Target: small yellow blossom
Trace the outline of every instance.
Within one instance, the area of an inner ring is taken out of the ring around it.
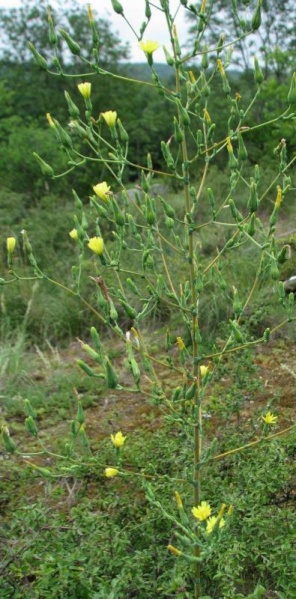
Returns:
[[[175,493],[175,497],[177,505],[179,509],[183,509],[183,505],[182,500],[178,492],[176,490]]]
[[[269,410],[264,417],[263,415],[262,418],[265,424],[270,425],[276,424],[278,417],[273,415]]]
[[[105,121],[108,126],[108,127],[112,128],[115,125],[117,117],[117,112],[115,111],[110,111],[112,110],[101,113],[101,114]]]
[[[212,532],[218,520],[218,517],[214,516],[211,516],[207,521],[206,531],[209,535]],[[223,528],[225,525],[225,519],[223,518],[222,517],[219,521],[219,528]]]
[[[200,505],[197,507],[193,507],[191,511],[194,517],[202,521],[207,519],[211,514],[212,510],[208,502],[204,501],[202,501]]]
[[[222,62],[221,59],[218,59],[217,62],[218,69],[221,75],[221,76],[225,75],[225,70]]]
[[[233,147],[229,136],[228,138],[227,136],[226,140],[227,144],[227,148],[230,153],[233,153]]]
[[[119,470],[117,468],[107,467],[106,469],[105,467],[104,473],[107,478],[112,478],[118,475],[119,474]]]
[[[90,239],[89,238],[88,246],[96,255],[100,255],[103,253],[104,249],[104,243],[102,238],[100,237],[94,237]]]
[[[83,83],[78,84],[78,89],[84,99],[89,99],[91,95],[91,83],[87,82]]]
[[[7,250],[8,254],[10,254],[11,255],[14,251],[16,244],[16,239],[13,237],[8,237],[6,241]]]
[[[209,370],[209,366],[201,365],[200,368],[200,373],[202,378],[206,377],[207,373],[208,375]]]
[[[204,115],[204,117],[207,123],[210,124],[211,122],[211,118],[209,113],[207,109],[205,108],[203,109]]]
[[[69,232],[69,236],[74,240],[77,240],[78,238],[78,234],[77,229],[73,228],[75,229],[73,229]]]
[[[94,17],[91,5],[89,4],[88,3],[87,8],[89,21],[92,23],[94,22]]]
[[[238,92],[236,92],[235,97],[236,100],[239,101],[243,98],[242,97],[240,93]]]
[[[278,209],[282,201],[282,190],[280,186],[277,186],[277,196],[275,202],[275,207]]]
[[[120,431],[115,434],[116,435],[111,434],[111,439],[113,444],[116,448],[120,448],[124,444],[126,437],[124,436],[123,435],[121,431]]]
[[[159,42],[148,40],[146,41],[140,41],[139,44],[140,49],[144,51],[145,53],[150,55],[154,53],[160,46]]]
[[[46,117],[49,125],[51,128],[55,128],[55,126],[56,126],[54,121],[51,116],[50,113],[46,113]]]
[[[177,548],[170,544],[167,547],[168,550],[175,555],[178,556],[182,555],[182,551],[178,550]]]
[[[108,196],[110,192],[110,185],[109,187],[105,181],[98,184],[92,187],[96,195],[102,200],[108,200]]]
[[[178,346],[180,350],[181,351],[185,349],[185,345],[183,340],[182,337],[177,337],[176,340]]]

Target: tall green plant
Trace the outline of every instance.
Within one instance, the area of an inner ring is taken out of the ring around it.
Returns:
[[[91,328],[91,343],[81,343],[88,360],[79,360],[78,364],[89,376],[104,380],[107,388],[141,394],[161,406],[172,425],[179,427],[192,444],[192,462],[182,480],[192,491],[192,510],[188,515],[178,490],[175,494],[178,515],[164,508],[153,489],[153,478],[158,478],[157,471],[147,477],[144,471],[133,473],[124,463],[125,436],[120,430],[110,438],[115,448],[114,465],[103,464],[95,457],[96,464],[104,468],[106,478],[142,476],[148,500],[160,509],[174,527],[177,547],[170,543],[168,549],[179,558],[193,564],[194,598],[202,597],[202,565],[231,524],[232,506],[226,506],[221,498],[211,498],[214,504],[222,504],[214,514],[209,498],[204,498],[203,483],[209,462],[245,450],[243,445],[217,456],[215,442],[209,447],[203,443],[203,407],[217,366],[230,355],[268,341],[273,332],[287,322],[295,319],[293,294],[286,296],[278,277],[278,264],[284,258],[277,250],[274,237],[281,204],[291,185],[289,170],[296,159],[288,156],[284,138],[277,147],[278,170],[264,188],[261,182],[260,166],[256,165],[249,176],[247,140],[248,133],[290,119],[296,99],[295,76],[292,81],[285,109],[267,122],[248,128],[248,114],[260,96],[263,80],[262,70],[255,59],[254,75],[258,89],[248,104],[236,89],[232,89],[227,75],[232,47],[222,34],[215,48],[205,48],[203,42],[213,4],[203,0],[198,10],[185,0],[179,8],[195,15],[196,34],[191,51],[185,54],[181,49],[169,0],[160,0],[158,7],[146,0],[143,4],[146,16],[137,37],[151,71],[151,82],[131,81],[142,86],[155,86],[161,96],[175,107],[170,139],[162,141],[161,148],[166,168],[162,171],[155,170],[149,153],[146,164],[136,164],[129,155],[128,123],[113,107],[99,115],[92,104],[91,77],[119,77],[100,66],[100,38],[90,6],[88,14],[93,43],[93,54],[90,59],[64,29],[59,32],[74,56],[79,57],[86,68],[77,87],[85,103],[84,115],[77,106],[77,100],[65,92],[70,118],[67,128],[48,114],[49,125],[68,158],[68,170],[57,174],[39,155],[35,155],[43,173],[53,178],[68,174],[74,169],[92,163],[105,166],[106,180],[90,181],[92,221],[87,220],[81,199],[73,192],[75,205],[74,228],[69,232],[78,261],[72,266],[73,286],[65,290],[91,309],[97,321],[113,332],[126,355],[126,363],[132,382],[128,384],[109,359],[105,343],[95,326]],[[287,309],[287,318],[259,338],[250,340],[242,323],[262,281],[270,281],[276,290],[275,299]],[[150,19],[158,16],[158,10],[163,14],[170,37],[170,48],[163,48],[166,61],[174,74],[175,84],[172,88],[162,82],[154,67],[154,55],[161,48],[158,41],[144,40],[143,36]],[[209,288],[231,305],[231,315],[222,339],[220,331],[211,350],[202,333],[202,322],[209,307]],[[155,356],[145,340],[145,322],[159,301],[170,308],[175,328],[168,326],[164,342],[164,356]],[[62,459],[68,472],[75,472],[76,456],[75,444],[79,438],[90,453],[82,405],[78,402],[77,415],[71,426],[72,442],[66,444]],[[216,93],[217,81],[221,82],[228,113],[223,139],[215,139],[215,129],[219,114],[209,114],[209,99]],[[252,273],[247,290],[238,289],[231,275],[231,257],[241,254],[247,262],[252,255]],[[222,153],[228,162],[228,188],[223,197],[216,188],[207,186],[208,175]],[[23,231],[23,245],[32,269],[32,279],[46,280],[64,289],[63,281],[55,281],[40,269],[27,233]],[[172,182],[181,188],[178,214],[166,199],[163,186],[159,192],[152,182],[156,176],[162,178],[166,186]],[[209,257],[203,250],[200,234],[208,230],[226,231],[214,253]],[[247,446],[255,448],[274,437],[267,429],[277,423],[277,417],[269,411],[263,416],[261,437]],[[42,454],[50,454],[39,435],[35,412],[27,401],[26,428],[40,444]],[[64,74],[58,59],[58,35],[49,14],[50,41],[56,54],[54,75]],[[124,174],[127,168],[137,169],[141,184],[131,192],[124,183]],[[2,283],[7,284],[20,278],[13,266],[14,243],[11,237],[7,244],[10,274]],[[86,270],[96,290],[96,304],[91,306],[81,283]],[[257,1],[249,33],[243,25],[237,42],[260,26],[261,0]],[[272,202],[269,216],[260,217],[260,204],[267,196]],[[31,43],[31,49],[39,66],[47,70],[47,62]],[[5,427],[3,434],[6,450],[15,451],[14,442]],[[117,0],[112,0],[113,10],[125,19],[124,6]],[[34,468],[49,478],[53,472],[36,464]],[[245,205],[239,205],[242,193],[249,197]],[[83,141],[85,150],[77,150],[76,140]],[[165,380],[159,376],[159,369],[168,373]],[[176,281],[176,264],[182,273]],[[84,260],[92,253],[93,262]],[[127,92],[130,79],[125,78]]]

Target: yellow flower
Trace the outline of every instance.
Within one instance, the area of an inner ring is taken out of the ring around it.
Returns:
[[[120,431],[115,434],[116,435],[111,434],[111,438],[113,445],[117,448],[119,448],[124,444],[126,437],[124,436],[123,435],[121,431]]]
[[[109,187],[105,181],[98,184],[92,187],[96,195],[102,200],[108,200],[108,195],[110,192],[110,185]]]
[[[269,410],[264,417],[263,415],[262,418],[265,424],[270,425],[276,424],[278,417],[273,415]]]
[[[282,191],[280,186],[277,186],[277,196],[275,202],[275,206],[277,209],[281,205],[282,199]]]
[[[225,70],[222,62],[221,59],[218,59],[217,62],[218,69],[220,73],[222,76],[225,75]]]
[[[211,122],[211,118],[209,113],[207,109],[205,107],[203,110],[205,119],[208,124],[212,123]]]
[[[101,113],[101,114],[105,121],[108,126],[108,127],[112,128],[115,125],[117,117],[117,112],[115,111],[105,111],[107,112]]]
[[[195,518],[202,521],[207,519],[210,515],[212,511],[212,510],[208,502],[204,501],[202,501],[200,505],[197,507],[193,507],[192,509],[192,513]]]
[[[218,520],[218,517],[215,516],[211,516],[208,520],[207,522],[206,531],[209,535],[212,532]],[[223,518],[222,517],[219,521],[219,528],[223,528],[225,525],[225,519]]]
[[[185,349],[185,345],[183,340],[182,337],[177,337],[176,340],[178,346],[180,350],[181,351]]]
[[[73,229],[69,232],[69,236],[74,240],[77,240],[78,238],[78,233],[76,229],[75,228]]]
[[[88,246],[96,255],[100,255],[103,253],[104,249],[104,243],[102,238],[100,237],[94,237],[90,239],[89,238]]]
[[[46,117],[49,125],[51,128],[55,128],[56,127],[55,123],[50,114],[51,113],[46,113]]]
[[[178,492],[176,490],[175,493],[175,497],[177,505],[179,509],[183,509],[183,505],[182,500]]]
[[[91,83],[87,82],[83,83],[78,84],[78,89],[84,99],[89,99],[91,94]]]
[[[207,373],[208,375],[209,370],[209,366],[201,365],[200,368],[200,373],[202,378],[206,377]]]
[[[160,46],[159,42],[148,40],[146,41],[140,41],[139,44],[140,49],[144,51],[145,53],[150,55],[154,53]]]
[[[6,242],[7,246],[7,253],[11,255],[14,251],[16,244],[16,239],[13,237],[8,237]]]
[[[167,547],[168,550],[175,555],[178,556],[182,555],[182,551],[179,550],[172,545],[170,543]]]
[[[115,468],[107,467],[109,468],[105,468],[104,473],[107,478],[112,478],[118,475],[119,474],[119,470]]]

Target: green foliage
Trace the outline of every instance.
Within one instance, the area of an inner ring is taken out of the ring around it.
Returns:
[[[40,521],[44,531],[45,511],[39,504],[27,509],[28,519],[11,520],[22,540],[32,527],[31,516],[37,523],[37,545],[20,545],[16,559],[8,560],[6,585],[17,586],[18,577],[30,596],[109,597],[124,595],[201,598],[205,589],[214,599],[264,596],[264,592],[295,592],[295,561],[282,557],[283,548],[292,549],[291,516],[278,504],[291,498],[291,454],[295,436],[294,424],[282,429],[282,416],[274,413],[275,399],[246,419],[243,411],[250,395],[263,391],[253,362],[254,346],[268,343],[271,336],[295,320],[294,299],[279,280],[279,268],[284,258],[277,248],[276,229],[284,198],[293,188],[291,168],[296,162],[284,137],[273,147],[275,130],[293,119],[295,76],[277,104],[262,105],[262,97],[271,98],[272,78],[266,82],[257,58],[254,63],[254,85],[247,90],[243,78],[238,78],[236,91],[227,71],[232,58],[223,33],[210,50],[205,46],[210,7],[203,1],[198,13],[193,4],[187,8],[197,19],[197,32],[189,55],[181,50],[169,1],[161,2],[172,46],[165,56],[175,78],[162,80],[155,68],[153,55],[160,44],[142,39],[153,5],[145,1],[145,21],[136,34],[151,72],[151,81],[137,81],[100,62],[100,36],[90,6],[86,25],[72,13],[67,21],[72,28],[56,27],[55,20],[48,12],[49,42],[55,52],[30,42],[29,47],[39,69],[54,76],[76,77],[80,60],[88,75],[79,75],[83,81],[66,90],[65,101],[70,120],[46,110],[50,133],[57,143],[57,156],[52,151],[52,140],[42,150],[40,127],[35,128],[35,159],[48,181],[48,195],[40,203],[39,213],[32,211],[22,233],[22,243],[9,233],[2,263],[7,269],[1,283],[5,291],[32,284],[44,294],[32,316],[33,294],[22,317],[21,330],[36,336],[44,313],[57,338],[65,335],[64,322],[72,335],[83,322],[70,302],[92,315],[89,344],[79,339],[83,356],[76,360],[78,376],[89,376],[91,389],[106,390],[105,410],[110,399],[133,396],[161,413],[166,424],[152,434],[132,432],[127,419],[120,430],[106,414],[101,438],[93,442],[93,429],[87,425],[84,399],[76,385],[71,395],[67,378],[57,378],[58,389],[50,403],[53,409],[63,398],[73,413],[67,434],[63,426],[57,441],[42,434],[42,397],[33,394],[25,398],[25,432],[17,445],[4,421],[2,434],[4,447],[13,464],[20,456],[35,475],[44,477],[51,500],[62,491],[59,482],[64,480],[71,504],[76,488],[79,504],[67,512],[67,526],[59,514],[39,546]],[[89,178],[73,180],[74,228],[53,197],[54,183],[82,168]],[[237,47],[262,26],[263,4],[256,0],[248,26],[239,19],[236,1],[231,4],[238,37]],[[264,290],[272,292],[277,318],[264,329],[257,309]],[[262,174],[262,163],[254,148],[254,138],[263,129],[262,149],[274,150],[270,171]],[[20,159],[15,149],[25,131],[12,129],[6,153],[15,170]],[[51,305],[46,296],[49,286],[71,298],[64,302],[62,317],[56,316],[57,297]],[[109,104],[89,78],[112,80]],[[149,328],[159,315],[167,330],[158,330],[158,344],[151,342]],[[34,192],[40,194],[41,185],[28,164],[27,190],[34,178]],[[129,106],[124,92],[117,103],[117,92],[129,88],[135,99]],[[114,11],[125,18],[123,6],[114,0]],[[18,298],[10,296],[15,303],[12,318],[16,325]],[[127,181],[136,174],[138,185],[131,189]],[[284,436],[289,432],[294,434],[289,450]],[[93,493],[86,494],[85,481],[93,483]],[[216,425],[205,424],[205,416],[218,420]],[[107,424],[113,431],[110,441],[105,439]],[[110,340],[117,339],[116,352],[110,351]],[[5,127],[10,126],[10,108],[5,116]],[[45,356],[38,347],[36,352],[46,365]],[[247,324],[250,312],[253,316],[253,328]],[[89,501],[86,514],[79,509]],[[26,119],[32,133],[36,125]],[[51,333],[45,327],[44,335],[51,340]],[[153,138],[158,151],[149,148]],[[177,191],[173,201],[168,189]],[[55,260],[55,250],[64,260]],[[72,396],[78,401],[73,411]],[[35,555],[42,555],[37,565]]]

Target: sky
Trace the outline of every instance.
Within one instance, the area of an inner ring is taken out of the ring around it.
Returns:
[[[139,49],[137,39],[121,16],[113,12],[111,0],[78,0],[81,5],[91,4],[92,8],[103,18],[105,18],[112,23],[112,30],[118,33],[122,41],[130,41],[131,61],[136,62],[146,62],[145,54]],[[156,8],[151,7],[152,11],[152,17],[144,35],[144,40],[153,40],[158,41],[161,45],[165,44],[169,50],[169,39],[167,34],[165,21],[161,11]],[[137,32],[145,18],[144,14],[145,10],[145,4],[144,0],[120,0],[123,7],[125,15]],[[178,30],[179,40],[181,44],[185,42],[188,28],[184,15],[184,9],[182,5],[177,14],[175,22]],[[0,8],[9,8],[21,6],[21,0],[0,0]],[[154,55],[155,62],[165,62],[163,51],[160,47]],[[173,16],[180,3],[179,0],[170,0],[171,10]],[[159,0],[153,0],[156,7],[160,4]],[[54,8],[55,0],[49,2]]]

